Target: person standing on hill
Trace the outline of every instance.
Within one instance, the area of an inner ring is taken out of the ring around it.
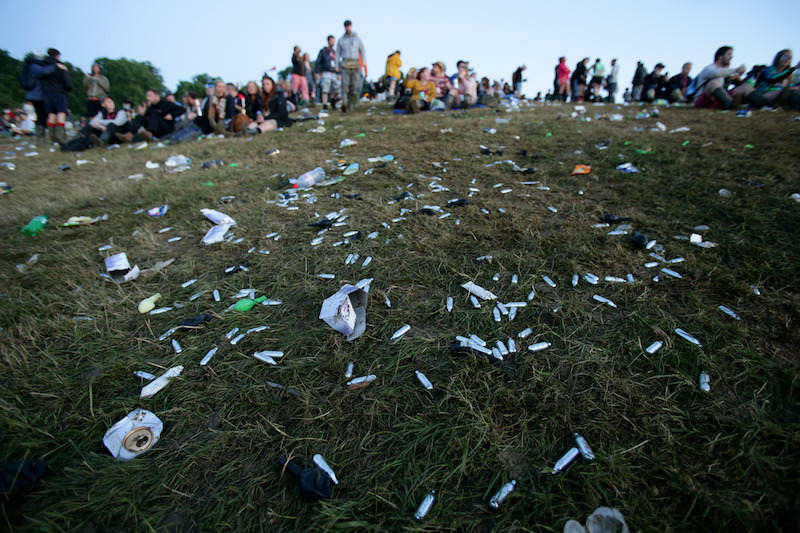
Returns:
[[[101,103],[108,93],[110,86],[108,78],[102,74],[101,67],[96,63],[92,65],[92,72],[86,74],[83,80],[83,84],[86,90],[87,98],[87,117],[94,117],[101,109]]]
[[[611,70],[607,79],[608,102],[615,103],[615,95],[617,91],[618,87],[619,67],[617,63],[617,58],[611,60]]]
[[[638,60],[637,66],[632,82],[632,88],[631,97],[632,101],[637,102],[641,100],[642,92],[644,87],[645,77],[647,76],[647,72],[642,62]]]
[[[45,61],[46,66],[53,65],[57,67],[51,73],[46,75],[41,79],[44,105],[47,116],[47,125],[50,131],[50,140],[62,144],[67,142],[65,127],[66,117],[68,109],[67,94],[73,89],[72,81],[67,68],[60,60],[61,52],[51,47],[48,51],[48,57]]]
[[[387,58],[385,74],[385,78],[388,84],[387,93],[387,101],[392,101],[395,95],[396,82],[400,79],[400,72],[399,68],[403,65],[400,57],[401,53],[398,49],[396,51],[389,55]]]
[[[336,46],[336,53],[338,57],[342,82],[342,104],[341,108],[343,112],[357,107],[360,93],[362,88],[363,80],[361,73],[362,63],[366,71],[366,57],[364,45],[356,33],[352,31],[352,23],[349,19],[344,22],[345,33],[339,40]]]
[[[299,90],[298,106],[301,106],[308,102],[309,98],[309,89],[307,79],[305,75],[305,65],[301,53],[301,48],[295,45],[292,58],[291,83],[292,93],[297,94]]]
[[[521,65],[512,75],[512,82],[514,91],[514,95],[518,98],[521,98],[522,94],[523,72],[527,68],[526,65]]]
[[[329,99],[333,101],[341,91],[341,80],[335,47],[335,37],[330,34],[327,38],[328,46],[321,49],[317,57],[315,68],[317,81],[321,88],[323,109],[327,111]],[[332,101],[332,107],[336,106]]]

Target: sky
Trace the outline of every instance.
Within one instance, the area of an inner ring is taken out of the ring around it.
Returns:
[[[411,67],[429,66],[436,61],[445,61],[448,75],[454,73],[457,59],[469,60],[478,77],[509,81],[516,67],[525,64],[523,91],[529,97],[551,88],[558,57],[564,55],[571,70],[582,57],[600,58],[608,70],[611,58],[617,58],[620,66],[620,94],[630,84],[638,59],[650,70],[660,61],[673,76],[687,60],[694,64],[692,76],[713,61],[714,50],[723,45],[734,46],[733,65],[770,64],[779,49],[794,49],[794,64],[800,57],[799,7],[799,0],[680,0],[645,2],[611,0],[562,2],[526,0],[435,2],[414,3],[361,0],[306,0],[301,3],[265,1],[231,3],[206,0],[165,0],[140,4],[113,0],[0,0],[0,20],[7,21],[0,39],[0,47],[19,60],[29,51],[46,51],[50,46],[61,50],[62,59],[88,72],[95,57],[148,61],[159,69],[168,90],[174,90],[179,82],[203,72],[236,84],[258,79],[266,70],[290,66],[293,46],[298,45],[314,59],[330,34],[341,37],[345,18],[353,20],[353,29],[365,44],[369,79],[376,79],[384,73],[387,55],[400,49],[404,73]]]

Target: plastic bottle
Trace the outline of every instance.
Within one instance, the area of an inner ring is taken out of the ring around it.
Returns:
[[[31,237],[37,235],[47,224],[49,219],[49,215],[41,215],[32,219],[21,231],[23,235]]]
[[[303,174],[294,180],[290,179],[293,188],[308,188],[326,178],[326,174],[323,168],[318,167]]]

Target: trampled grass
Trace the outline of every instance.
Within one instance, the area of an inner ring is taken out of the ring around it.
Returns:
[[[618,508],[633,529],[644,531],[797,530],[800,504],[800,422],[798,352],[800,309],[800,205],[788,196],[800,190],[796,167],[800,126],[791,113],[755,112],[752,118],[686,109],[661,109],[659,118],[633,119],[639,108],[623,108],[624,122],[573,119],[571,106],[529,106],[520,111],[393,115],[383,103],[350,115],[331,114],[323,134],[308,133],[313,121],[252,139],[207,140],[158,149],[89,150],[79,156],[39,150],[39,156],[26,158],[13,140],[1,144],[17,154],[15,171],[0,170],[15,191],[0,198],[0,279],[2,462],[42,457],[52,472],[28,490],[2,501],[2,528],[14,531],[561,531],[570,517],[583,522],[598,505]],[[151,450],[127,463],[117,462],[101,444],[106,429],[138,406],[153,411],[165,423],[161,439]],[[317,318],[322,301],[344,284],[372,277],[363,336],[351,343]],[[330,500],[307,505],[276,460],[285,454],[310,467],[313,454],[322,453],[341,481]],[[294,211],[276,205],[287,178],[342,159],[360,164],[361,171],[336,185],[301,192]],[[643,266],[656,260],[607,228],[593,228],[603,213],[631,216],[631,225],[664,247],[661,256],[685,262]],[[513,337],[520,349],[498,364],[448,353],[457,336],[473,334],[493,343]],[[143,269],[175,257],[163,270],[118,286],[101,277],[105,255],[122,252]],[[469,280],[492,291],[504,302],[528,301],[513,320],[494,321],[492,301],[475,310],[461,285]],[[211,224],[199,212],[206,206],[233,216],[238,243],[200,244]],[[180,364],[185,372],[152,398],[141,401],[139,369],[155,374]],[[572,446],[574,431],[585,436],[597,456],[593,463],[580,458],[560,475],[549,474],[556,460]],[[284,302],[243,313],[224,312],[242,287]],[[195,160],[190,171],[176,175],[143,167],[181,152]],[[329,229],[319,247],[309,245],[319,229],[306,225],[342,209],[346,225]],[[139,315],[136,303],[158,291],[164,296],[157,306],[184,305],[164,314]],[[195,330],[158,337],[185,318],[204,312],[216,318]],[[34,239],[18,232],[36,214],[50,213],[52,223]],[[348,390],[343,372],[352,361],[355,377],[374,373],[378,378],[364,389]],[[497,513],[487,501],[510,478],[519,484]],[[681,239],[703,223],[714,248],[702,248]],[[430,489],[438,494],[429,515],[417,523],[411,516]],[[274,368],[250,356],[255,350],[282,350],[286,354]],[[71,215],[110,216],[91,226],[59,227]],[[231,346],[225,332],[270,326]],[[600,275],[599,285],[571,284],[573,273]],[[393,154],[396,161],[370,172],[369,157]],[[426,205],[441,206],[450,217],[411,215]],[[163,204],[171,207],[162,219],[134,212]],[[700,349],[677,336],[674,328],[684,328],[704,345]],[[538,169],[535,174],[515,174],[505,159]],[[417,382],[414,371],[422,370],[435,386],[429,393]],[[22,275],[14,269],[36,252],[41,258]],[[698,377],[703,370],[711,374],[711,392],[699,390]],[[479,145],[505,149],[502,156],[481,156]],[[604,282],[603,278],[631,273],[635,283]],[[337,247],[344,232],[356,230],[364,236]],[[571,176],[575,164],[591,164],[591,175]],[[624,175],[615,166],[631,161],[641,172]],[[466,206],[447,207],[447,200],[466,197],[477,188]],[[405,323],[412,329],[395,344],[389,337]],[[220,350],[206,367],[197,363],[215,345]],[[670,131],[686,125],[690,132],[653,132],[658,120]],[[200,162],[219,158],[225,166],[201,170]],[[528,344],[551,341],[550,349],[530,353]],[[247,262],[249,270],[227,275],[224,269]],[[651,356],[644,349],[658,339],[665,347]],[[727,305],[742,317],[738,322],[717,309]],[[617,109],[588,106],[587,117]],[[595,301],[594,293],[611,299],[617,308]],[[343,138],[356,138],[358,145],[339,149]],[[664,266],[682,274],[680,280],[661,273]],[[351,252],[361,256],[352,266],[343,264]],[[388,203],[406,190],[414,198]],[[433,193],[432,181],[450,189]],[[176,355],[171,338],[184,348]]]

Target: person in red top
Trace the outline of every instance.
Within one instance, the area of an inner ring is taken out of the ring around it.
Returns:
[[[557,88],[557,92],[554,99],[567,102],[567,97],[570,93],[570,76],[571,72],[566,63],[566,58],[562,56],[559,59],[559,63],[556,68]]]

